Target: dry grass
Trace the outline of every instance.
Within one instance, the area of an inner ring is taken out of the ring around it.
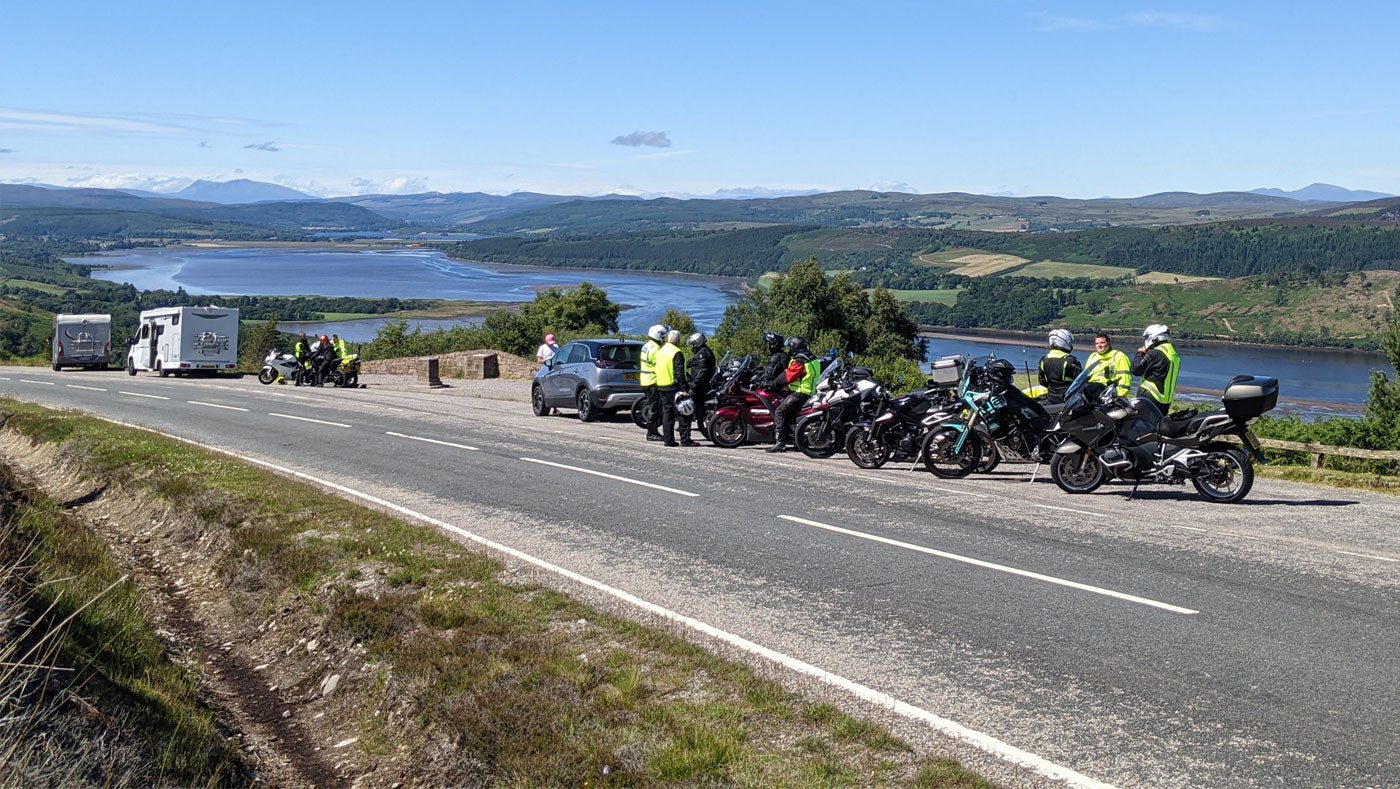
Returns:
[[[971,277],[979,277],[997,274],[1021,267],[1029,262],[1027,259],[1012,255],[982,253],[965,255],[955,258],[952,262],[961,264],[958,268],[954,269],[949,273]]]

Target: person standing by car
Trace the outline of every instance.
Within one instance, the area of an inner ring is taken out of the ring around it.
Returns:
[[[1046,401],[1050,403],[1064,403],[1065,394],[1070,385],[1082,370],[1079,360],[1072,355],[1073,345],[1073,334],[1066,329],[1054,329],[1049,334],[1048,341],[1050,348],[1046,355],[1042,357],[1039,363],[1039,384],[1047,390]]]
[[[784,452],[794,443],[791,424],[814,391],[816,382],[820,376],[821,364],[809,351],[805,338],[795,336],[787,339],[787,347],[791,355],[791,360],[784,372],[784,384],[790,391],[777,408],[774,415],[774,444],[765,451],[771,452]]]
[[[543,342],[539,347],[537,351],[537,364],[543,365],[551,360],[559,350],[554,333],[544,335]]]
[[[681,446],[699,446],[691,437],[691,425],[705,425],[705,404],[709,395],[716,364],[713,352],[708,346],[706,334],[697,332],[690,335],[688,343],[692,349],[692,354],[687,366],[689,391],[693,406],[693,414],[681,420],[680,441]]]
[[[660,408],[662,432],[664,445],[670,447],[679,446],[675,439],[675,425],[677,417],[676,404],[676,397],[685,382],[685,359],[679,348],[681,336],[679,331],[671,330],[666,336],[666,341],[653,357],[655,374],[656,389]]]
[[[1163,416],[1168,415],[1173,399],[1181,360],[1170,339],[1168,327],[1163,324],[1152,324],[1145,328],[1143,335],[1144,343],[1137,351],[1131,369],[1132,374],[1141,377],[1137,395],[1146,398],[1155,403]]]
[[[657,394],[655,357],[660,350],[670,329],[662,324],[654,324],[648,330],[648,342],[642,346],[639,363],[640,370],[639,381],[647,404],[648,416],[646,427],[646,440],[653,441],[663,440],[658,430],[661,417]]]

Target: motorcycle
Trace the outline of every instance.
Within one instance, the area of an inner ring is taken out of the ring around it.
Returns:
[[[360,372],[360,363],[358,354],[348,354],[340,358],[339,370],[342,375],[343,382],[341,385],[347,388],[353,388],[357,386]]]
[[[1245,375],[1233,377],[1222,393],[1222,409],[1175,420],[1165,418],[1153,401],[1139,397],[1128,399],[1115,396],[1114,388],[1088,382],[1092,368],[1084,370],[1068,389],[1066,403],[1055,428],[1068,436],[1056,449],[1051,465],[1051,477],[1062,490],[1075,494],[1092,492],[1110,478],[1133,481],[1135,490],[1140,483],[1184,484],[1188,479],[1203,498],[1213,503],[1234,503],[1243,499],[1252,487],[1254,476],[1253,462],[1266,463],[1260,443],[1248,426],[1248,422],[1277,406],[1278,379]],[[1243,448],[1219,439],[1227,434],[1240,438]]]
[[[960,435],[953,436],[946,432],[931,431],[926,437],[922,454],[926,467],[935,475],[946,478],[958,478],[974,471],[986,473],[996,468],[1003,458],[1038,463],[1050,462],[1062,437],[1052,430],[1061,406],[1041,404],[1013,385],[1014,371],[1006,361],[993,358],[973,364],[959,386],[957,395],[963,409]],[[969,470],[962,456],[963,444],[973,439],[981,444],[981,461]]]
[[[870,368],[849,366],[844,359],[837,357],[831,360],[819,379],[813,396],[804,406],[797,419],[794,429],[794,442],[797,448],[809,457],[828,458],[844,447],[845,435],[851,425],[860,420],[869,420],[875,417],[880,387],[871,377]]]
[[[716,405],[707,425],[707,435],[712,442],[721,448],[736,448],[747,442],[772,442],[774,427],[773,420],[774,412],[781,400],[781,395],[750,386],[755,357],[748,356],[733,360],[728,353],[719,366],[720,379],[715,386]]]
[[[264,364],[258,375],[259,382],[265,385],[269,385],[281,378],[292,381],[296,385],[306,385],[311,375],[295,357],[291,354],[272,349],[268,353],[264,360]]]
[[[955,401],[948,397],[948,390],[939,387],[892,398],[881,390],[875,397],[877,415],[874,419],[858,422],[851,426],[846,434],[844,444],[848,456],[859,468],[878,469],[890,460],[918,460],[926,433],[951,420],[955,415]],[[969,447],[979,452],[973,457],[974,463],[980,452],[980,444],[974,443]]]

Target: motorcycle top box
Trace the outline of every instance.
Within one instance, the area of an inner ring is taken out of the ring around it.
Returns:
[[[1255,418],[1276,407],[1278,395],[1278,382],[1276,378],[1247,375],[1233,377],[1227,385],[1222,397],[1224,409],[1234,420],[1243,421]]]
[[[957,356],[941,358],[933,363],[929,379],[930,387],[943,386],[952,386],[958,384],[962,379],[965,368],[965,361],[963,357]]]

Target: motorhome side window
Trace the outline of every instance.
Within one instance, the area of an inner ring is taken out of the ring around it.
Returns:
[[[150,324],[146,324],[141,327],[140,338],[143,339],[148,339],[150,335]]]
[[[179,325],[180,319],[180,315],[181,314],[177,313],[172,316],[171,321],[171,325],[175,326]]]

